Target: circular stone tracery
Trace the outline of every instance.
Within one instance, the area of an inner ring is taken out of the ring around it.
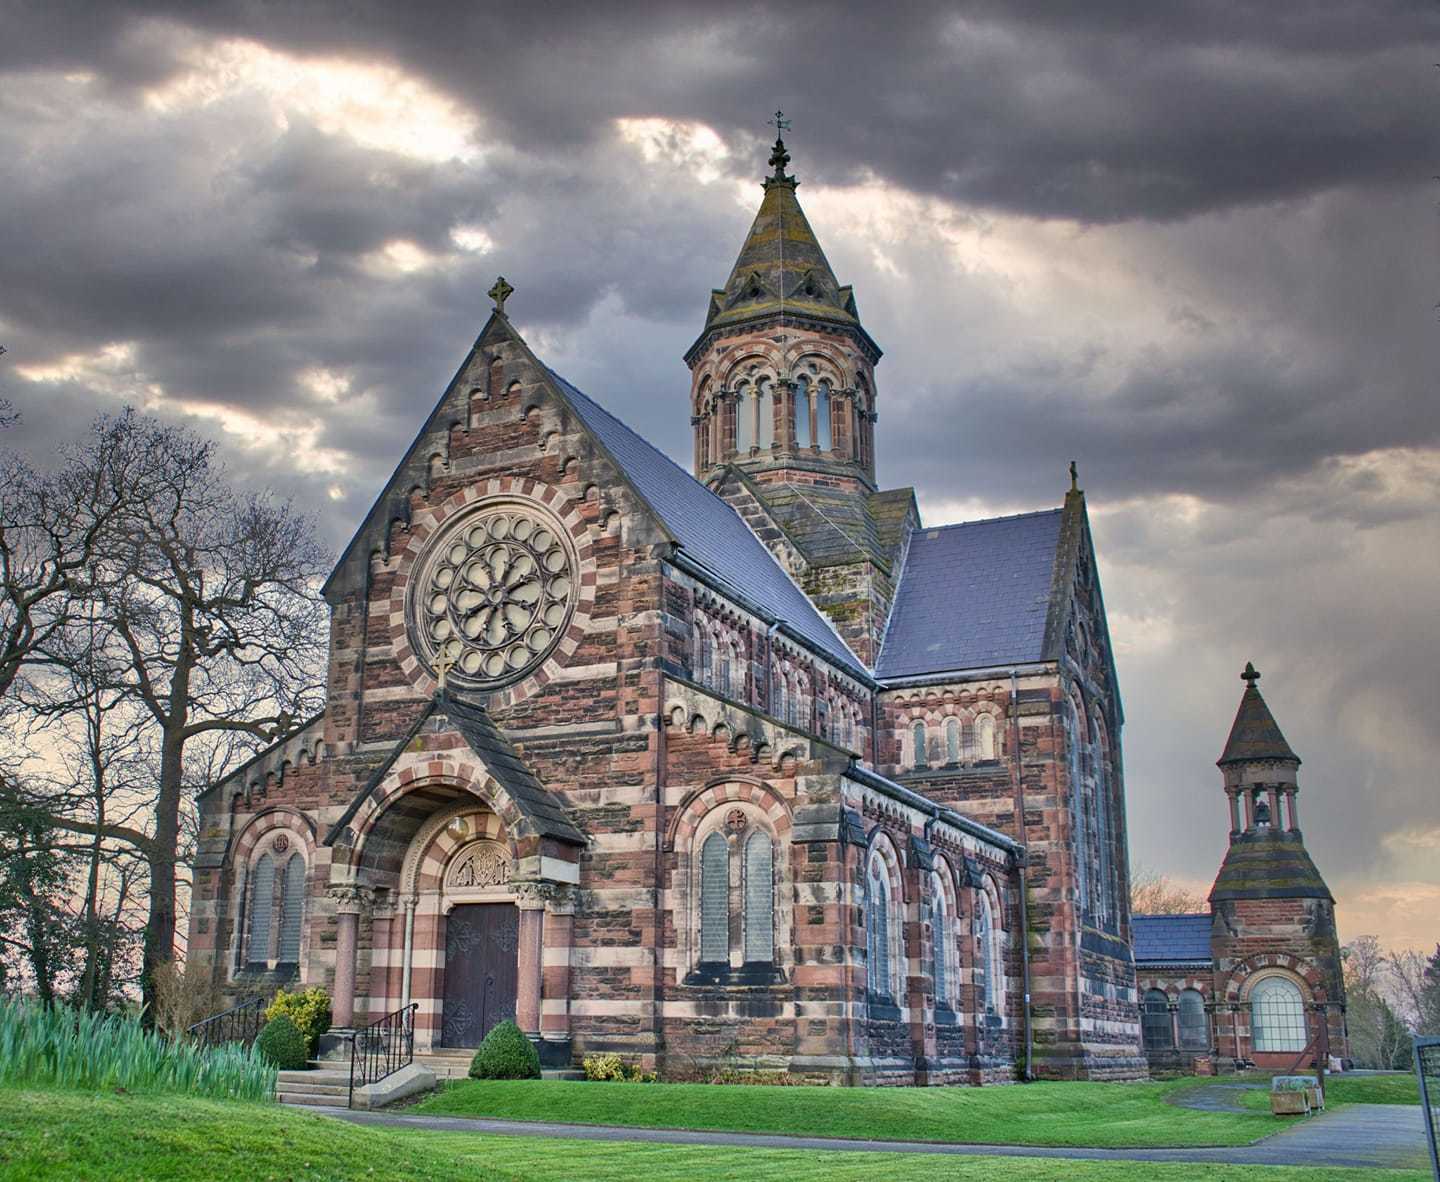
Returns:
[[[521,678],[543,660],[563,634],[575,603],[576,591],[572,556],[559,527],[529,508],[509,504],[481,509],[452,523],[435,537],[421,561],[420,576],[413,585],[410,616],[420,651],[432,670],[440,661],[449,664],[448,679],[479,687],[496,687]]]

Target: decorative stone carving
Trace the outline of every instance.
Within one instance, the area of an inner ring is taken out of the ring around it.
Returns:
[[[575,907],[575,892],[569,884],[544,881],[521,881],[510,884],[516,904],[522,910],[544,910],[553,914],[573,914]]]
[[[520,679],[541,663],[562,637],[575,607],[578,582],[566,532],[540,509],[511,501],[480,507],[449,522],[429,543],[411,587],[408,613],[412,634],[427,668],[444,661],[448,668],[447,681],[479,688],[495,688]]]
[[[328,888],[328,895],[335,905],[337,914],[361,914],[369,903],[369,894],[364,887],[352,884],[333,885]]]
[[[289,838],[286,834],[282,833],[275,837],[273,844],[274,851],[281,854],[285,853],[289,848]]]
[[[480,890],[506,887],[510,881],[511,862],[507,851],[499,843],[484,841],[475,843],[453,861],[447,873],[446,884],[447,889],[463,889]]]

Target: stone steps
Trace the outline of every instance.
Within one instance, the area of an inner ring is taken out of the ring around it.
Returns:
[[[282,1071],[278,1073],[277,1100],[283,1104],[314,1106],[345,1106],[348,1100],[350,1075],[347,1062],[344,1070],[338,1070],[333,1063],[316,1062],[312,1069]]]

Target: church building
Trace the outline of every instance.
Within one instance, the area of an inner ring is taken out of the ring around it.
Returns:
[[[331,633],[326,710],[202,795],[189,955],[237,1000],[285,984],[328,989],[337,1027],[356,1027],[415,1003],[418,1048],[472,1048],[497,1021],[513,1017],[551,1066],[610,1051],[670,1078],[697,1077],[720,1063],[851,1085],[980,1083],[1030,1077],[1125,1079],[1146,1074],[1129,909],[1121,702],[1083,492],[1073,478],[1061,504],[1016,516],[946,525],[923,523],[911,487],[882,488],[876,464],[881,349],[864,328],[854,290],[838,281],[799,203],[784,144],[777,139],[757,216],[687,355],[691,385],[653,394],[694,426],[692,475],[537,358],[508,318],[503,279],[490,317],[325,583]]]

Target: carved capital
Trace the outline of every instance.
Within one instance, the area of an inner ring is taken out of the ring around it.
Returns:
[[[347,914],[358,915],[365,911],[370,903],[369,892],[355,883],[329,887],[327,893],[334,904],[337,914]]]
[[[517,907],[522,910],[544,910],[553,914],[574,914],[574,890],[569,884],[544,881],[523,881],[510,883]]]

